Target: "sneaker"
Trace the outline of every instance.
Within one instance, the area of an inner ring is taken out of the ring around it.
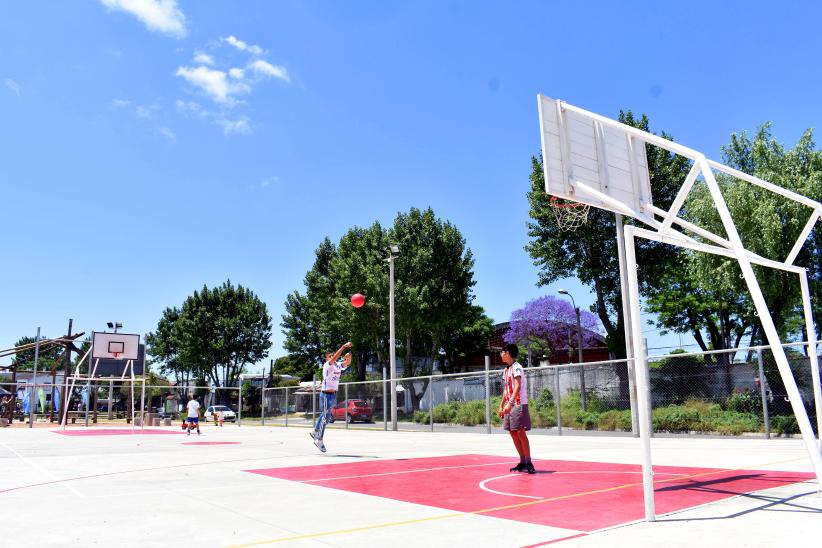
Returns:
[[[530,462],[526,464],[525,471],[526,472],[529,474],[534,474],[537,472],[536,471],[532,463],[531,464]]]
[[[523,462],[519,462],[515,467],[510,468],[509,472],[521,472],[525,471],[525,466],[526,466]]]
[[[312,439],[316,440],[317,438],[317,434],[315,430],[312,430],[309,434]]]
[[[317,448],[322,452],[324,453],[326,452],[326,448],[324,445],[322,440],[318,438],[315,438],[315,442],[314,443]]]
[[[190,430],[187,430],[187,435],[190,436]]]
[[[197,430],[197,434],[200,435],[201,434],[200,430]]]

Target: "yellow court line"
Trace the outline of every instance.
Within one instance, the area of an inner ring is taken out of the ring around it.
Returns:
[[[229,546],[229,548],[243,548],[262,545],[330,536],[391,527],[407,525],[470,515],[476,515],[517,508],[561,500],[614,491],[642,485],[642,482],[634,482],[629,484],[560,496],[503,506],[467,512],[457,512],[431,517],[378,524],[353,528],[298,535]],[[707,476],[727,472],[754,469],[758,467],[767,466],[801,460],[797,458],[758,464],[737,468],[723,469],[658,481],[654,483],[663,483]]]

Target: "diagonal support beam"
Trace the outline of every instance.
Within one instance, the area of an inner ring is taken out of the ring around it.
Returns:
[[[787,264],[793,264],[801,249],[807,240],[814,226],[819,219],[822,218],[822,209],[815,209],[812,215],[809,219],[785,262]]]
[[[677,216],[693,186],[700,172],[700,164],[695,161],[690,170],[671,207],[665,216],[659,231],[664,234],[669,231],[672,223]]]
[[[822,455],[816,442],[813,430],[783,348],[760,287],[752,268],[726,203],[708,162],[704,156],[697,161],[702,165],[702,171],[727,234],[736,254],[737,260],[747,285],[760,320],[763,330],[770,345],[805,444],[817,478],[818,488],[822,491]]]

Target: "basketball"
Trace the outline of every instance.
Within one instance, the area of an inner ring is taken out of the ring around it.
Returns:
[[[351,296],[351,303],[353,307],[358,308],[362,307],[365,303],[365,298],[362,294],[358,293]]]

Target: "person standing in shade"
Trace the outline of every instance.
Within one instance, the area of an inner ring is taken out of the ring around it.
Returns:
[[[501,358],[506,367],[503,373],[504,387],[504,392],[498,413],[503,420],[503,428],[509,432],[520,458],[519,464],[511,468],[511,472],[525,472],[529,474],[537,473],[530,459],[530,446],[526,432],[531,429],[531,422],[528,407],[527,382],[522,365],[517,362],[518,348],[516,344],[506,344],[501,352]]]
[[[200,404],[196,399],[194,394],[191,393],[189,402],[187,404],[187,435],[189,435],[192,428],[196,426],[198,436],[200,434],[199,423],[199,416]]]
[[[334,405],[336,401],[336,394],[338,387],[341,374],[351,363],[352,357],[350,352],[346,353],[341,363],[338,361],[345,350],[353,346],[351,342],[347,342],[334,353],[327,353],[326,357],[327,359],[323,367],[323,378],[320,396],[321,408],[320,415],[314,429],[310,434],[316,447],[322,452],[326,452],[323,440],[325,429],[331,414],[331,409]]]

